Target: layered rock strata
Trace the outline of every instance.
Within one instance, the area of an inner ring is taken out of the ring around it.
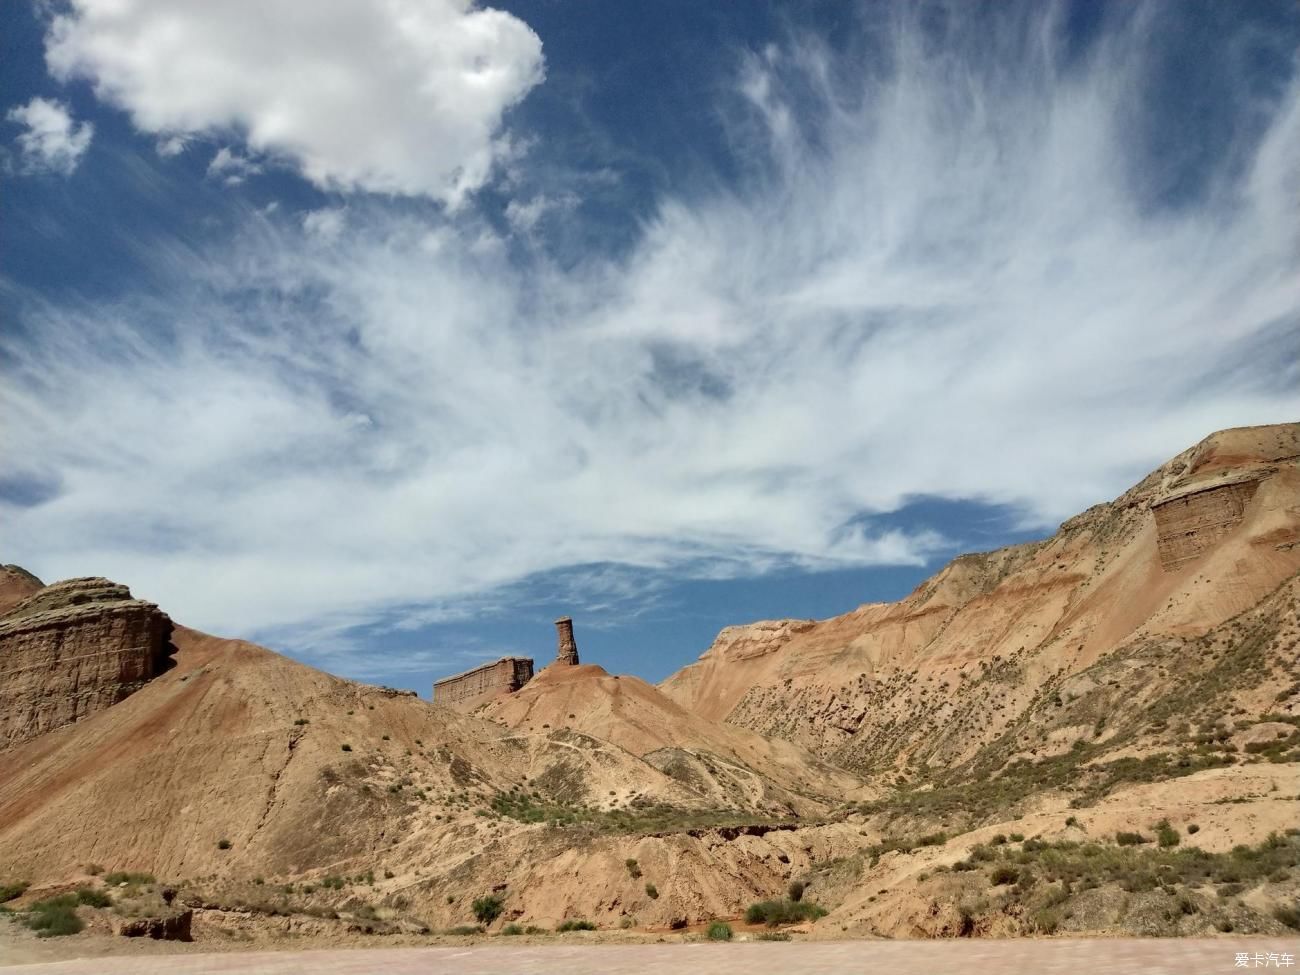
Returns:
[[[133,598],[128,588],[102,578],[78,578],[43,587],[0,616],[0,749],[34,738],[102,710],[124,699],[170,666],[172,621],[155,604]]]

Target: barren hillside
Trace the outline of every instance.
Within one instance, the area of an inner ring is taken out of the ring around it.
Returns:
[[[1131,656],[1165,639],[1191,640],[1254,606],[1300,568],[1300,424],[1221,431],[1171,460],[1120,497],[1071,519],[1049,540],[958,558],[898,604],[871,604],[826,621],[777,621],[727,628],[699,661],[662,682],[664,692],[696,714],[795,742],[825,759],[861,772],[887,772],[917,766],[943,770],[975,763],[982,750],[1013,740],[1038,751],[1060,750],[1103,733],[1086,722],[1070,729],[1051,718],[1051,737],[1037,738],[1025,722],[1043,724],[1043,702],[1080,695],[1092,680],[1076,678],[1106,659]],[[1177,671],[1143,688],[1145,696],[1175,685],[1181,675]]]

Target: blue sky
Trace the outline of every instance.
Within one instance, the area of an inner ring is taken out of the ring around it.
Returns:
[[[722,626],[763,618],[823,617],[904,594],[954,554],[1041,536],[1215,429],[1300,415],[1300,14],[1293,3],[663,3],[235,0],[220,4],[78,0],[0,8],[0,396],[7,460],[0,472],[0,556],[50,579],[96,573],[122,580],[190,626],[254,639],[340,674],[427,691],[431,679],[507,652],[550,657],[553,617],[571,612],[585,658],[657,680],[699,655]]]

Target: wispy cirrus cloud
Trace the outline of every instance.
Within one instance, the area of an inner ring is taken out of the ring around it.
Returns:
[[[1125,21],[1085,56],[1063,58],[1050,15],[993,38],[959,22],[941,31],[899,16],[865,60],[802,38],[746,55],[720,110],[744,173],[736,183],[662,199],[629,253],[559,265],[472,206],[436,217],[360,196],[348,200],[346,233],[310,233],[321,221],[249,213],[225,247],[159,251],[166,294],[125,294],[116,306],[30,306],[24,339],[5,338],[10,377],[1,394],[21,478],[50,487],[39,504],[6,507],[8,557],[54,575],[93,571],[125,579],[187,623],[230,632],[361,624],[479,600],[522,579],[575,566],[610,565],[704,577],[924,561],[945,543],[935,532],[880,527],[870,518],[922,494],[1010,505],[1041,527],[1115,494],[1155,464],[1218,427],[1289,419],[1300,413],[1300,216],[1294,160],[1300,156],[1300,88],[1293,78],[1268,100],[1257,128],[1215,157],[1196,192],[1176,201],[1153,198],[1140,174],[1162,160],[1141,148],[1132,107],[1159,32],[1140,16]],[[625,600],[627,579],[592,577],[588,586]],[[518,234],[537,226],[516,208]]]

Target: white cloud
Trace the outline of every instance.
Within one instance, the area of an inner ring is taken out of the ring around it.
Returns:
[[[326,208],[308,212],[303,217],[303,228],[308,235],[326,242],[332,242],[338,239],[346,225],[346,215],[343,210],[335,208]]]
[[[262,172],[262,165],[228,147],[221,147],[213,157],[207,169],[207,176],[220,179],[228,185],[234,186],[243,183],[248,177]]]
[[[529,234],[547,214],[568,212],[575,208],[580,202],[577,196],[571,193],[560,193],[553,195],[540,193],[525,201],[511,199],[507,205],[505,212],[506,219],[517,233]]]
[[[183,153],[189,146],[191,139],[185,135],[170,135],[158,139],[156,146],[157,153],[164,158],[173,158]]]
[[[36,97],[23,106],[12,109],[7,116],[9,120],[23,125],[27,129],[17,137],[24,170],[31,172],[51,172],[68,175],[74,172],[93,138],[94,128],[91,122],[75,123],[67,106],[62,102]]]
[[[379,204],[348,206],[348,233],[323,248],[291,218],[253,217],[223,252],[162,251],[173,292],[91,307],[34,307],[27,322],[40,345],[0,339],[12,368],[0,395],[14,475],[59,487],[52,501],[6,514],[6,556],[50,577],[101,571],[129,583],[188,623],[234,633],[452,604],[556,567],[614,563],[709,575],[923,560],[938,539],[864,527],[861,513],[893,510],[917,492],[1011,504],[1042,527],[1120,492],[1148,469],[1216,428],[1300,416],[1300,258],[1294,160],[1300,157],[1300,86],[1284,90],[1258,143],[1244,143],[1202,198],[1172,208],[1137,204],[1128,113],[1142,37],[1062,74],[1043,61],[955,63],[956,53],[923,53],[903,41],[886,70],[853,92],[825,82],[844,70],[814,45],[758,57],[736,85],[748,113],[735,138],[754,176],[732,191],[665,200],[629,256],[558,268],[541,257],[522,265],[472,211],[434,222]]]
[[[48,68],[59,79],[88,78],[99,97],[129,112],[137,129],[161,136],[166,147],[177,135],[240,132],[252,150],[290,162],[320,188],[430,197],[454,205],[485,182],[505,144],[499,136],[503,113],[542,79],[541,41],[525,23],[507,13],[461,0],[253,0],[178,5],[168,0],[72,0],[70,12],[53,20],[46,39]]]

